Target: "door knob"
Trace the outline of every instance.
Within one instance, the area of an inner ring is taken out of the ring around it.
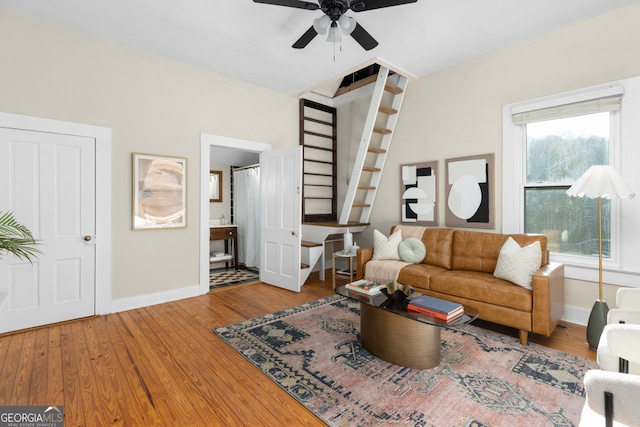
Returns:
[[[294,231],[293,231],[290,233],[294,236],[296,236],[296,232]]]
[[[85,236],[84,237],[84,241],[88,242],[91,241],[92,237],[88,235],[87,235]]]

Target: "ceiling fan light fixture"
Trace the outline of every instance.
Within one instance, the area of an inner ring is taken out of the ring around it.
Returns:
[[[338,21],[340,26],[342,30],[345,35],[350,35],[354,30],[357,24],[355,19],[351,17],[345,16],[347,15],[342,15],[339,19]]]
[[[313,27],[316,32],[321,35],[322,35],[326,34],[328,29],[331,24],[331,20],[329,16],[325,15],[322,15],[324,16],[314,19],[313,23]]]
[[[339,29],[337,23],[334,21],[332,22],[328,32],[327,41],[328,42],[334,43],[340,41]]]

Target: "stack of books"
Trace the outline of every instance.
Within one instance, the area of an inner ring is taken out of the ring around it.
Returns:
[[[424,295],[412,300],[408,302],[408,310],[426,314],[441,320],[444,320],[448,322],[464,314],[464,309],[461,304],[433,297]]]
[[[381,288],[385,286],[385,285],[380,284],[364,279],[346,284],[345,286],[348,290],[352,290],[358,292],[368,295],[375,295],[381,293]]]

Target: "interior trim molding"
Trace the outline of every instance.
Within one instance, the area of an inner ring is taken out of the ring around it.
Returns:
[[[199,285],[194,285],[188,287],[148,294],[114,300],[111,305],[112,313],[115,313],[160,304],[179,300],[193,297],[201,294]]]

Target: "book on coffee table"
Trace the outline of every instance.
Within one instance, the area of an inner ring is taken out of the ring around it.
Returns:
[[[408,302],[408,309],[415,311],[425,311],[435,313],[433,317],[443,318],[447,320],[459,314],[464,311],[462,304],[425,295],[423,295]],[[436,314],[440,315],[440,317],[435,315]]]
[[[346,284],[345,286],[347,289],[362,293],[369,295],[375,295],[381,293],[381,288],[386,285],[379,284],[365,279],[362,279],[357,281]]]
[[[415,312],[429,315],[438,319],[447,321],[448,322],[456,319],[464,314],[464,309],[462,306],[457,310],[449,314],[446,314],[431,310],[422,308],[408,304],[408,310]]]

